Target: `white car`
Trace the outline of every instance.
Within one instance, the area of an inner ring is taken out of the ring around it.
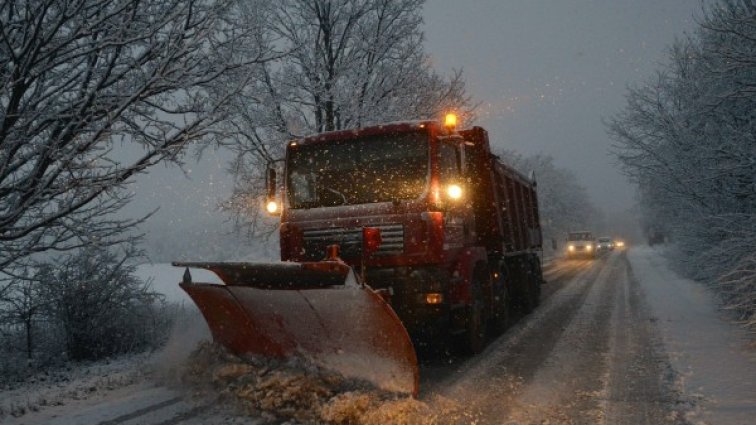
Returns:
[[[595,239],[591,232],[587,231],[581,231],[579,232],[572,232],[568,234],[567,241],[567,250],[566,254],[569,259],[581,257],[586,258],[595,258],[597,247]]]
[[[613,251],[615,247],[613,240],[609,237],[599,237],[597,241],[597,245],[596,250],[599,252],[604,252]]]

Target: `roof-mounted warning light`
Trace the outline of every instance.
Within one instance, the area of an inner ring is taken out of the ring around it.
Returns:
[[[447,113],[445,116],[444,125],[448,130],[452,131],[456,128],[457,122],[457,118],[456,114],[452,113]]]

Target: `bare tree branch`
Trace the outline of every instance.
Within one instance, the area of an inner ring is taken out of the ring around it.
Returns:
[[[93,243],[112,244],[124,239],[123,232],[139,221],[112,219],[112,215],[131,198],[123,189],[132,176],[163,160],[180,163],[187,145],[220,136],[222,122],[229,116],[232,97],[249,82],[250,65],[261,63],[274,57],[271,51],[260,49],[251,30],[235,25],[231,0],[171,0],[160,2],[145,2],[137,0],[34,0],[21,2],[2,0],[0,4],[0,203],[0,270],[38,253],[73,249]]]

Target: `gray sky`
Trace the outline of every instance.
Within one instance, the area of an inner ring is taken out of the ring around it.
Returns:
[[[701,12],[700,0],[428,0],[425,7],[426,51],[432,55],[434,67],[443,73],[453,68],[464,68],[469,95],[481,103],[477,124],[487,128],[495,144],[527,154],[546,153],[554,157],[558,165],[573,170],[588,189],[593,200],[608,211],[624,210],[633,203],[633,189],[618,171],[609,155],[610,141],[600,120],[622,109],[627,85],[648,79],[664,60],[665,50],[676,38],[694,27],[693,15]]]

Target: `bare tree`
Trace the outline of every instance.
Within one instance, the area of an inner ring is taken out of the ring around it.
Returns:
[[[140,351],[160,342],[155,339],[154,319],[153,314],[159,309],[162,296],[151,289],[150,284],[139,279],[135,274],[134,258],[141,254],[132,244],[122,244],[118,250],[89,247],[40,266],[36,278],[46,284],[42,286],[48,307],[45,312],[51,320],[59,324],[65,335],[65,351],[69,360],[92,360],[116,354]]]
[[[442,77],[431,69],[429,58],[423,50],[423,39],[421,10],[424,0],[280,0],[265,10],[267,26],[260,32],[258,39],[261,44],[276,48],[283,55],[279,60],[259,65],[255,74],[257,80],[237,97],[237,114],[231,126],[239,134],[231,147],[239,153],[231,168],[238,184],[228,207],[240,213],[243,222],[255,225],[259,216],[264,183],[262,169],[281,156],[285,140],[320,132],[360,127],[381,122],[433,118],[450,109],[470,115],[473,109],[466,94],[461,72],[456,72],[449,78]],[[250,13],[241,7],[241,15]],[[260,9],[255,7],[254,14],[260,14]]]
[[[123,231],[136,221],[116,220],[111,215],[129,200],[129,194],[122,190],[130,177],[161,161],[181,162],[183,149],[190,143],[213,136],[220,122],[227,117],[229,97],[245,85],[243,66],[266,59],[247,36],[251,32],[234,26],[229,16],[229,0],[172,0],[153,2],[134,0],[0,0],[0,208],[0,270],[10,272],[13,265],[40,252],[69,250],[94,244],[107,245],[123,240]],[[238,54],[244,45],[244,55]]]
[[[19,273],[20,277],[10,291],[0,298],[0,326],[7,327],[22,326],[25,342],[24,347],[27,360],[32,360],[36,346],[35,335],[35,324],[44,314],[47,305],[42,282],[34,276],[30,268],[25,268]]]

